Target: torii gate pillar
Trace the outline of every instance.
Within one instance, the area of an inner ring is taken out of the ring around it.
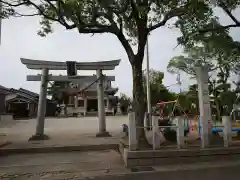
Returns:
[[[45,68],[43,69],[42,70],[41,83],[40,90],[39,101],[38,105],[37,120],[36,131],[35,135],[34,135],[28,140],[46,140],[50,138],[48,136],[44,134],[44,128],[46,109],[47,94],[48,78],[49,69]]]
[[[98,105],[98,110],[99,126],[99,132],[95,135],[98,137],[105,137],[110,136],[109,132],[106,131],[106,120],[105,111],[104,107],[105,107],[104,103],[104,99],[103,82],[103,77],[102,70],[100,69],[98,69],[96,75],[97,73],[97,78],[99,79],[97,85],[97,89]]]

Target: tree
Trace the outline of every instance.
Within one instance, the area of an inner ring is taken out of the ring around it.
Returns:
[[[132,68],[133,82],[133,111],[135,112],[136,122],[136,126],[143,126],[144,114],[145,110],[144,103],[144,94],[142,78],[142,65],[144,54],[144,50],[148,35],[152,31],[165,25],[171,18],[183,16],[192,19],[197,19],[196,23],[203,21],[212,15],[211,9],[205,1],[194,0],[188,1],[190,0],[166,0],[162,1],[156,0],[78,0],[43,0],[39,1],[31,0],[0,0],[3,4],[5,13],[7,11],[12,12],[8,15],[19,16],[41,16],[42,18],[41,24],[42,29],[39,33],[39,35],[43,36],[48,33],[52,32],[52,23],[55,22],[59,23],[68,30],[77,29],[80,34],[109,33],[114,34],[119,40],[126,52]],[[138,128],[137,133],[138,145],[146,143],[144,128]],[[22,14],[19,10],[18,12],[20,6],[26,6],[31,10],[31,14]]]
[[[195,115],[199,114],[199,110],[198,93],[197,84],[192,84],[194,85],[190,85],[188,91],[182,92],[178,94],[178,97],[179,103],[181,107],[187,115],[192,115],[196,116]]]
[[[179,44],[186,45],[190,46],[200,39],[207,37],[212,33],[224,33],[228,34],[230,28],[239,28],[240,26],[240,20],[234,15],[234,11],[240,8],[240,1],[238,0],[234,1],[220,0],[206,0],[205,3],[206,4],[211,8],[205,16],[206,17],[203,21],[199,21],[193,18],[189,18],[187,15],[183,16],[181,16],[176,24],[176,27],[180,28],[181,32],[182,32],[183,36],[179,37],[178,40]],[[226,16],[227,15],[232,21],[232,22],[228,24],[220,24],[219,19],[220,17],[215,16],[213,12],[215,7],[222,9]]]
[[[121,93],[120,96],[119,100],[120,106],[120,110],[121,108],[122,113],[127,113],[128,108],[131,103],[131,98],[126,95],[127,94]]]
[[[67,82],[54,82],[50,84],[50,88],[49,86],[48,89],[47,94],[51,96],[51,99],[57,102],[58,104],[59,105],[63,103],[63,101],[66,105],[68,102],[68,95],[65,94],[62,90],[64,89]]]
[[[239,54],[240,54],[237,50],[239,46],[239,43],[233,41],[229,35],[224,32],[219,34],[213,33],[212,36],[206,37],[203,39],[199,39],[198,43],[201,42],[201,46],[196,45],[190,48],[186,44],[185,52],[188,56],[178,56],[173,58],[169,61],[168,68],[169,72],[178,72],[182,71],[190,75],[194,78],[196,77],[195,68],[196,65],[204,66],[208,66],[210,74],[209,79],[209,93],[212,100],[212,109],[216,114],[219,120],[223,114],[229,114],[232,109],[233,99],[235,95],[230,89],[230,85],[228,81],[231,73],[234,69],[232,68],[240,62]],[[228,96],[232,98],[223,98]],[[226,107],[225,109],[221,107]]]
[[[171,101],[176,99],[176,97],[175,93],[170,92],[163,84],[164,74],[163,72],[152,69],[149,72],[150,91],[151,97],[151,105],[154,106],[160,101]],[[147,89],[146,84],[146,80],[145,77],[143,81],[144,83],[144,89],[146,95]],[[145,71],[144,75],[146,73]]]

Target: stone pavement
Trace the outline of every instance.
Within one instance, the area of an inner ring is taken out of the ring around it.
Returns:
[[[127,116],[107,116],[106,122],[107,126],[107,130],[112,134],[112,137],[102,138],[96,138],[95,136],[98,131],[98,121],[97,117],[89,117],[67,118],[47,118],[45,122],[45,133],[50,136],[51,140],[41,141],[33,141],[29,142],[28,139],[35,133],[36,119],[24,120],[18,120],[5,124],[1,124],[0,129],[0,134],[2,134],[0,141],[3,143],[10,142],[12,143],[0,148],[0,154],[3,152],[13,153],[22,152],[50,152],[56,151],[61,152],[61,151],[84,150],[97,150],[112,149],[116,148],[119,142],[119,136],[121,136],[121,128],[122,124],[127,123]]]
[[[239,179],[239,175],[240,161],[230,162],[211,162],[186,164],[166,166],[153,166],[153,171],[147,171],[133,172],[129,169],[125,168],[118,152],[111,150],[107,150],[103,151],[81,152],[58,153],[30,154],[13,155],[4,157],[0,157],[0,180],[7,180],[14,179],[19,180],[35,180],[39,179],[44,180],[68,180],[72,179],[79,180],[83,179],[108,180],[134,180],[144,180],[149,179],[153,180],[157,179],[166,180],[203,180],[215,180],[228,179],[230,180]]]
[[[79,178],[98,175],[115,174],[130,172],[126,169],[125,169],[119,153],[110,149],[105,151],[79,152],[60,153],[28,154],[15,155],[0,157],[0,179],[10,179],[14,177],[19,180],[36,179],[48,180],[69,178]]]

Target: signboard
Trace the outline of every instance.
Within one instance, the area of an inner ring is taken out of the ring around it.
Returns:
[[[68,61],[66,62],[67,66],[67,75],[70,76],[76,76],[77,74],[77,69],[76,62],[74,61]]]

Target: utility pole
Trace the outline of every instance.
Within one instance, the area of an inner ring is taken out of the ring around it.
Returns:
[[[181,76],[179,72],[177,75],[177,80],[176,78],[177,84],[178,84],[180,89],[180,94],[182,92],[181,87],[182,83],[181,80]]]
[[[146,56],[147,54],[146,59],[146,77],[147,93],[147,111],[150,117],[151,117],[151,99],[150,88],[149,73],[149,46],[148,39],[147,37],[146,48]]]
[[[0,2],[0,45],[1,43],[1,38],[2,24],[2,13],[3,9],[2,2]]]

